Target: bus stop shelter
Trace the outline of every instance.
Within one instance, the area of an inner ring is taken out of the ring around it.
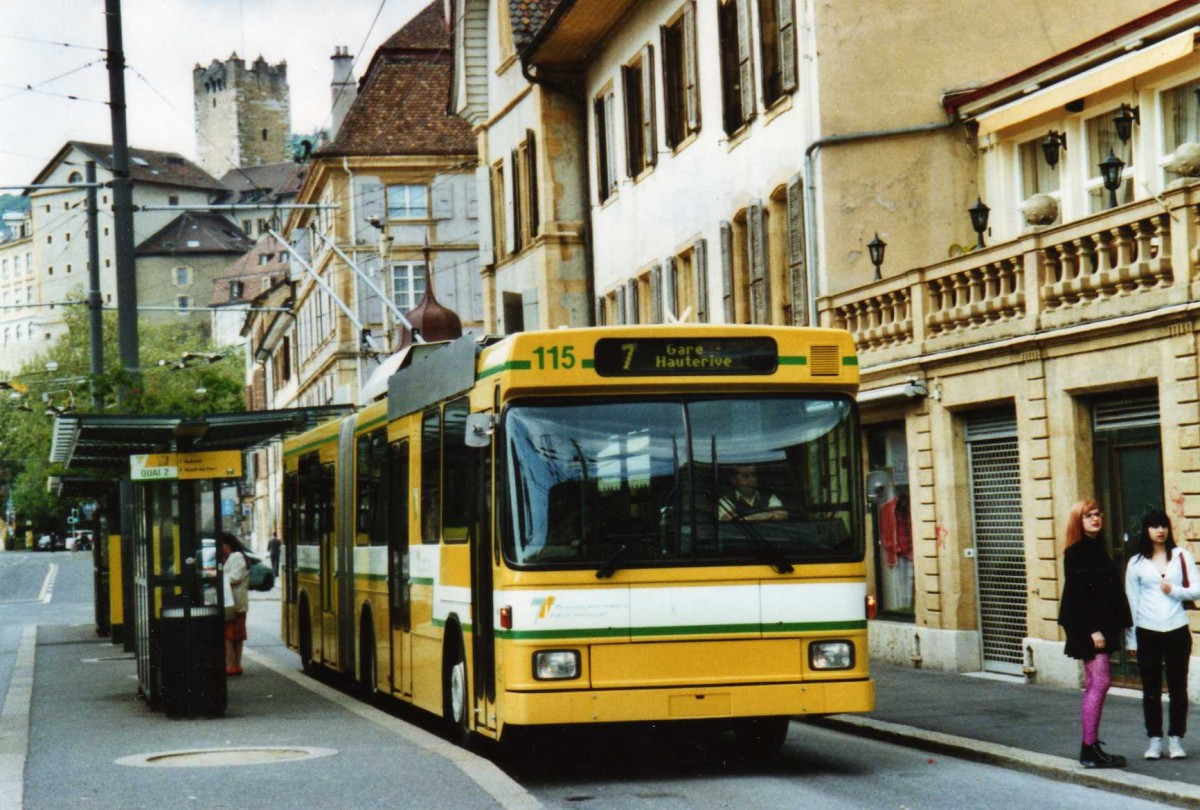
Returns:
[[[351,406],[320,407],[198,416],[89,414],[56,417],[50,459],[75,473],[86,470],[111,481],[106,531],[111,539],[105,557],[107,597],[103,600],[111,615],[119,604],[125,642],[137,655],[138,690],[151,706],[174,716],[219,715],[225,710],[224,611],[218,538],[231,527],[243,474],[242,453],[348,413]],[[82,490],[74,475],[66,477],[74,490]]]

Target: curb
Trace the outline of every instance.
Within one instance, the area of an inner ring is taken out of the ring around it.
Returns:
[[[860,716],[833,715],[806,720],[816,725],[887,742],[899,743],[926,750],[1034,774],[1049,778],[1182,807],[1200,807],[1200,785],[1155,778],[1118,769],[1112,770],[1083,769],[1075,760],[918,728]]]

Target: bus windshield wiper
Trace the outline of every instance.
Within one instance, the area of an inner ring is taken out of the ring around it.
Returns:
[[[766,562],[779,574],[786,574],[794,572],[794,568],[782,553],[763,536],[756,526],[743,515],[735,511],[727,512],[730,516],[729,522],[739,527],[742,531],[744,536],[750,540],[760,559]],[[715,501],[713,493],[705,492],[706,497],[711,501]]]
[[[599,579],[610,578],[617,569],[621,561],[635,545],[639,545],[648,548],[652,547],[650,542],[635,538],[630,538],[619,546],[601,566],[597,570],[595,576]]]

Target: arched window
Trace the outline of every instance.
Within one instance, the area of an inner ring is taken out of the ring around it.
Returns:
[[[77,171],[74,171],[69,174],[68,179],[68,183],[74,184],[83,182],[83,177],[81,173]]]

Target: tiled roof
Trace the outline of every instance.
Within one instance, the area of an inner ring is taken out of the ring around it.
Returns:
[[[335,140],[315,152],[316,157],[367,155],[424,154],[434,155],[475,154],[478,148],[469,123],[447,112],[451,65],[446,59],[406,55],[399,53],[376,60],[356,100],[339,129]]]
[[[305,169],[291,160],[277,163],[265,164],[232,169],[220,178],[220,184],[225,188],[243,197],[260,191],[261,197],[273,201],[296,196],[302,183]]]
[[[242,253],[251,248],[252,242],[235,226],[221,215],[184,212],[139,245],[135,250],[137,256],[162,255],[185,255],[227,253]]]
[[[238,302],[246,302],[260,294],[263,290],[262,278],[270,279],[273,285],[277,279],[288,279],[290,272],[290,265],[280,259],[285,253],[276,239],[268,234],[261,237],[249,251],[232,263],[213,279],[214,289],[211,302],[214,306],[226,304],[231,302],[229,281],[240,280],[244,282],[243,294]]]
[[[450,42],[450,34],[444,17],[443,0],[434,0],[380,46],[382,50],[442,49],[448,47]]]
[[[514,46],[519,50],[525,46],[546,22],[557,7],[564,0],[508,0],[510,20]]]
[[[219,191],[223,188],[218,181],[198,166],[178,153],[155,151],[130,147],[130,176],[134,183],[156,184]],[[67,144],[79,149],[108,170],[112,170],[112,149],[111,145],[74,141]]]

